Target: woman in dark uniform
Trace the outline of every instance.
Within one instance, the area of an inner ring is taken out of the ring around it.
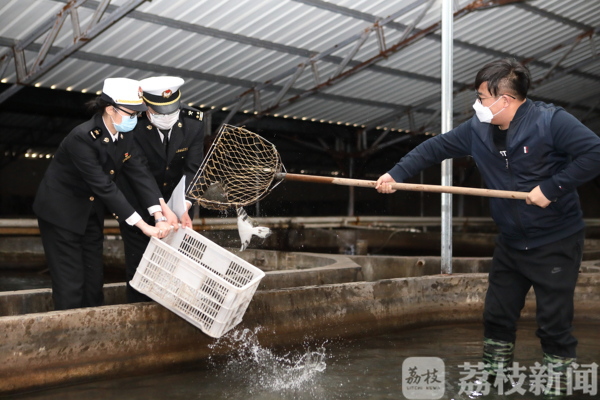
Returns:
[[[162,221],[151,227],[131,206],[114,182],[118,174],[128,175],[132,187],[139,196],[148,212],[157,219],[163,219],[163,210],[159,204],[160,192],[153,178],[139,156],[135,154],[133,137],[127,133],[135,127],[138,114],[146,110],[138,81],[125,78],[110,78],[105,80],[102,95],[97,98],[93,108],[96,112],[92,119],[74,128],[61,143],[39,186],[33,206],[36,215],[52,280],[52,290],[55,310],[103,305],[103,235],[105,207],[119,220],[138,227],[145,235],[162,238],[170,232],[170,224]]]

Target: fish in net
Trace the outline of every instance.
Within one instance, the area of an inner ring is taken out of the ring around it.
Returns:
[[[280,156],[274,145],[260,136],[241,127],[237,127],[225,124],[220,129],[203,162],[187,190],[187,195],[195,200],[204,208],[222,211],[232,207],[237,208],[255,203],[265,196],[282,181],[276,178],[276,174],[285,172]]]

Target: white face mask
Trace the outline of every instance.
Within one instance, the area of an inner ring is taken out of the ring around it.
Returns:
[[[502,112],[505,108],[501,109],[500,111],[495,114],[492,113],[490,107],[497,103],[502,97],[501,95],[491,106],[487,107],[482,105],[481,101],[477,99],[473,105],[473,109],[474,109],[479,120],[483,123],[491,123],[492,119],[497,115]]]
[[[176,109],[176,111],[170,114],[153,114],[149,112],[148,113],[149,118],[152,124],[158,128],[163,130],[170,129],[178,120],[180,111]]]

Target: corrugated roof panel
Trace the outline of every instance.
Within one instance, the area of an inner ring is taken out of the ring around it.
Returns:
[[[4,1],[0,6],[0,12],[2,23],[0,26],[0,36],[14,38],[19,40],[24,38],[33,32],[39,23],[54,15],[60,11],[62,5],[55,2],[45,0],[41,2],[38,0],[12,0]]]
[[[529,56],[543,48],[547,48],[549,41],[556,39],[562,40],[567,37],[575,36],[579,33],[576,29],[566,25],[553,23],[542,16],[522,10],[514,6],[501,7],[482,12],[473,13],[467,16],[456,25],[455,38],[461,40],[481,46],[494,49],[505,53],[521,55],[524,57]],[[510,27],[519,26],[519,30],[511,30]],[[540,41],[545,42],[544,46],[540,47]]]
[[[309,110],[316,110],[309,118],[316,118],[317,122],[321,120],[338,122],[339,121],[353,123],[363,123],[371,117],[375,117],[385,115],[385,111],[383,111],[379,108],[366,106],[358,104],[334,102],[317,98],[311,98],[310,101],[306,101],[301,103],[295,103],[286,109],[283,113],[296,116],[303,116]],[[341,114],[345,115],[346,118],[337,118]]]
[[[560,67],[567,68],[588,60],[595,62],[596,55],[593,53],[594,49],[587,40],[575,44],[576,47],[570,46],[542,57],[539,59],[552,65],[560,62]]]
[[[364,13],[374,15],[381,18],[384,18],[404,7],[415,2],[415,1],[405,2],[389,0],[331,0],[327,2],[334,4]]]
[[[215,106],[219,107],[223,105],[225,101],[230,99],[233,93],[240,93],[240,88],[236,86],[229,85],[219,84],[215,89],[209,92],[205,90],[205,94],[203,102],[211,106]]]
[[[212,20],[219,16],[215,14],[215,10],[221,10],[225,4],[222,2],[217,2],[209,0],[198,0],[194,1],[180,0],[173,0],[168,2],[162,1],[148,1],[142,4],[138,9],[141,12],[150,13],[187,22],[195,23],[199,16],[211,16]]]
[[[597,93],[597,84],[592,81],[577,77],[571,76],[563,76],[563,77],[553,80],[542,86],[531,91],[532,95],[540,96],[544,98],[558,100],[569,103],[590,97]]]
[[[416,3],[418,4],[417,0],[406,1],[388,0],[328,0],[328,2],[351,9],[385,18],[391,14],[403,8]],[[429,12],[430,14],[437,15],[441,15],[441,6],[439,1],[435,1]],[[452,2],[455,6],[454,10],[462,8],[474,1],[472,0],[457,0]],[[425,7],[426,1],[424,0],[420,2],[419,7]],[[416,10],[420,10],[422,8],[416,8]]]
[[[482,66],[491,61],[498,58],[491,56],[491,55],[460,48],[455,48],[454,53],[454,63],[453,68],[454,76],[453,81],[469,85],[473,85],[477,73]]]
[[[423,99],[428,97],[434,92],[439,90],[439,86],[429,83],[417,82],[408,78],[398,77],[393,77],[382,74],[369,72],[351,77],[337,85],[327,89],[327,93],[335,94],[350,97],[359,97],[365,99],[394,104],[405,105],[417,103]]]
[[[583,67],[579,68],[580,71],[583,72],[591,74],[596,76],[600,76],[600,63],[598,62],[594,62],[596,63],[591,63]]]
[[[160,10],[155,7],[147,7],[142,10],[156,13],[162,16],[176,19],[180,18],[184,21],[212,28],[247,36],[253,38],[300,47],[308,39],[312,40],[316,38],[326,39],[331,37],[331,33],[345,28],[351,30],[360,22],[341,15],[292,1],[270,0],[258,2],[250,0],[231,2],[221,2],[221,7],[214,7],[206,12],[188,13],[183,15],[177,10],[173,12]],[[318,45],[324,49],[329,46],[326,40],[319,40]]]
[[[439,55],[441,50],[439,42],[425,38],[409,46],[394,54],[389,59],[381,61],[378,65],[389,67],[404,71],[437,78],[441,77],[440,68],[440,59]]]
[[[566,1],[554,0],[550,1],[542,0],[536,0],[531,2],[532,6],[539,8],[578,23],[589,25],[591,27],[598,27],[598,20],[600,17],[600,3],[596,1],[582,0],[574,0]]]
[[[286,19],[284,24],[275,22],[271,22],[268,26],[269,30],[262,28],[263,39],[319,52],[327,49],[337,44],[338,38],[351,36],[364,27],[369,26],[365,22],[323,10],[316,9],[312,7],[302,5],[293,13],[291,13],[291,20],[292,24],[288,24]]]
[[[120,75],[141,79],[148,76],[167,73],[181,75],[186,81],[184,100],[191,103],[217,106],[228,105],[250,87],[261,84],[296,66],[310,54],[316,54],[359,34],[373,23],[373,18],[383,18],[417,2],[413,0],[329,0],[318,6],[291,0],[225,0],[216,2],[207,0],[155,0],[141,4],[136,11],[119,21],[39,80],[44,86],[71,87],[75,90],[99,91],[105,77]],[[541,79],[566,50],[549,52],[552,47],[583,33],[582,26],[600,27],[600,2],[551,0],[539,0],[474,12],[457,20],[454,26],[455,39],[465,44],[454,49],[454,81],[458,84],[472,85],[476,71],[486,62],[507,55],[523,58],[540,54],[540,59],[529,63],[534,79]],[[388,115],[397,106],[414,106],[428,98],[430,103],[421,105],[430,112],[439,108],[440,46],[438,29],[436,38],[420,39],[377,63],[375,68],[366,69],[323,90],[321,95],[311,96],[276,112],[302,112],[307,118],[322,115],[332,119],[357,123]],[[66,0],[11,0],[1,5],[0,44],[22,38],[66,5]],[[532,94],[562,101],[577,101],[581,94],[592,96],[599,92],[600,66],[597,62],[582,66],[576,77],[544,81]],[[396,44],[405,30],[401,26],[412,24],[425,6],[425,1],[384,28],[387,47]],[[561,64],[559,69],[587,61],[593,54],[586,38]],[[377,55],[380,50],[374,31],[352,60],[362,61]],[[307,68],[294,84],[287,97],[312,88],[316,85],[311,69]],[[421,30],[440,20],[440,2],[436,1],[418,25]],[[286,76],[260,95],[264,107],[269,105],[290,76]],[[338,67],[330,58],[316,63],[322,84]],[[67,21],[54,46],[67,47],[73,41]],[[455,98],[455,107],[468,110],[473,100],[470,92]],[[347,55],[356,43],[350,43],[333,53],[339,60]],[[432,116],[426,112],[413,115],[414,126],[426,122]],[[86,22],[94,10],[82,6],[79,10],[80,19]],[[14,82],[14,69],[11,63],[4,75]],[[30,66],[37,54],[26,50],[27,59]],[[249,97],[245,106],[252,109],[253,99]],[[458,4],[463,7],[472,1],[462,0]],[[407,126],[408,117],[397,124]],[[111,1],[111,7],[126,1]],[[559,87],[567,83],[574,87]],[[35,42],[42,44],[43,36]]]
[[[470,91],[464,91],[460,93],[455,97],[453,107],[453,112],[455,115],[455,121],[454,119],[455,126],[473,115],[474,115],[473,105],[476,99],[474,92]]]
[[[549,66],[546,64],[541,65],[540,63],[536,63],[532,62],[533,63],[528,63],[527,66],[530,72],[531,78],[533,83],[540,80],[546,75],[549,70]]]

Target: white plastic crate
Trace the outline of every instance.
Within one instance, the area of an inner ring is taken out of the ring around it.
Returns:
[[[261,270],[191,229],[182,228],[162,240],[151,238],[136,273],[130,283],[133,288],[146,295],[194,325],[210,336],[218,338],[238,324],[241,320],[264,274]]]

